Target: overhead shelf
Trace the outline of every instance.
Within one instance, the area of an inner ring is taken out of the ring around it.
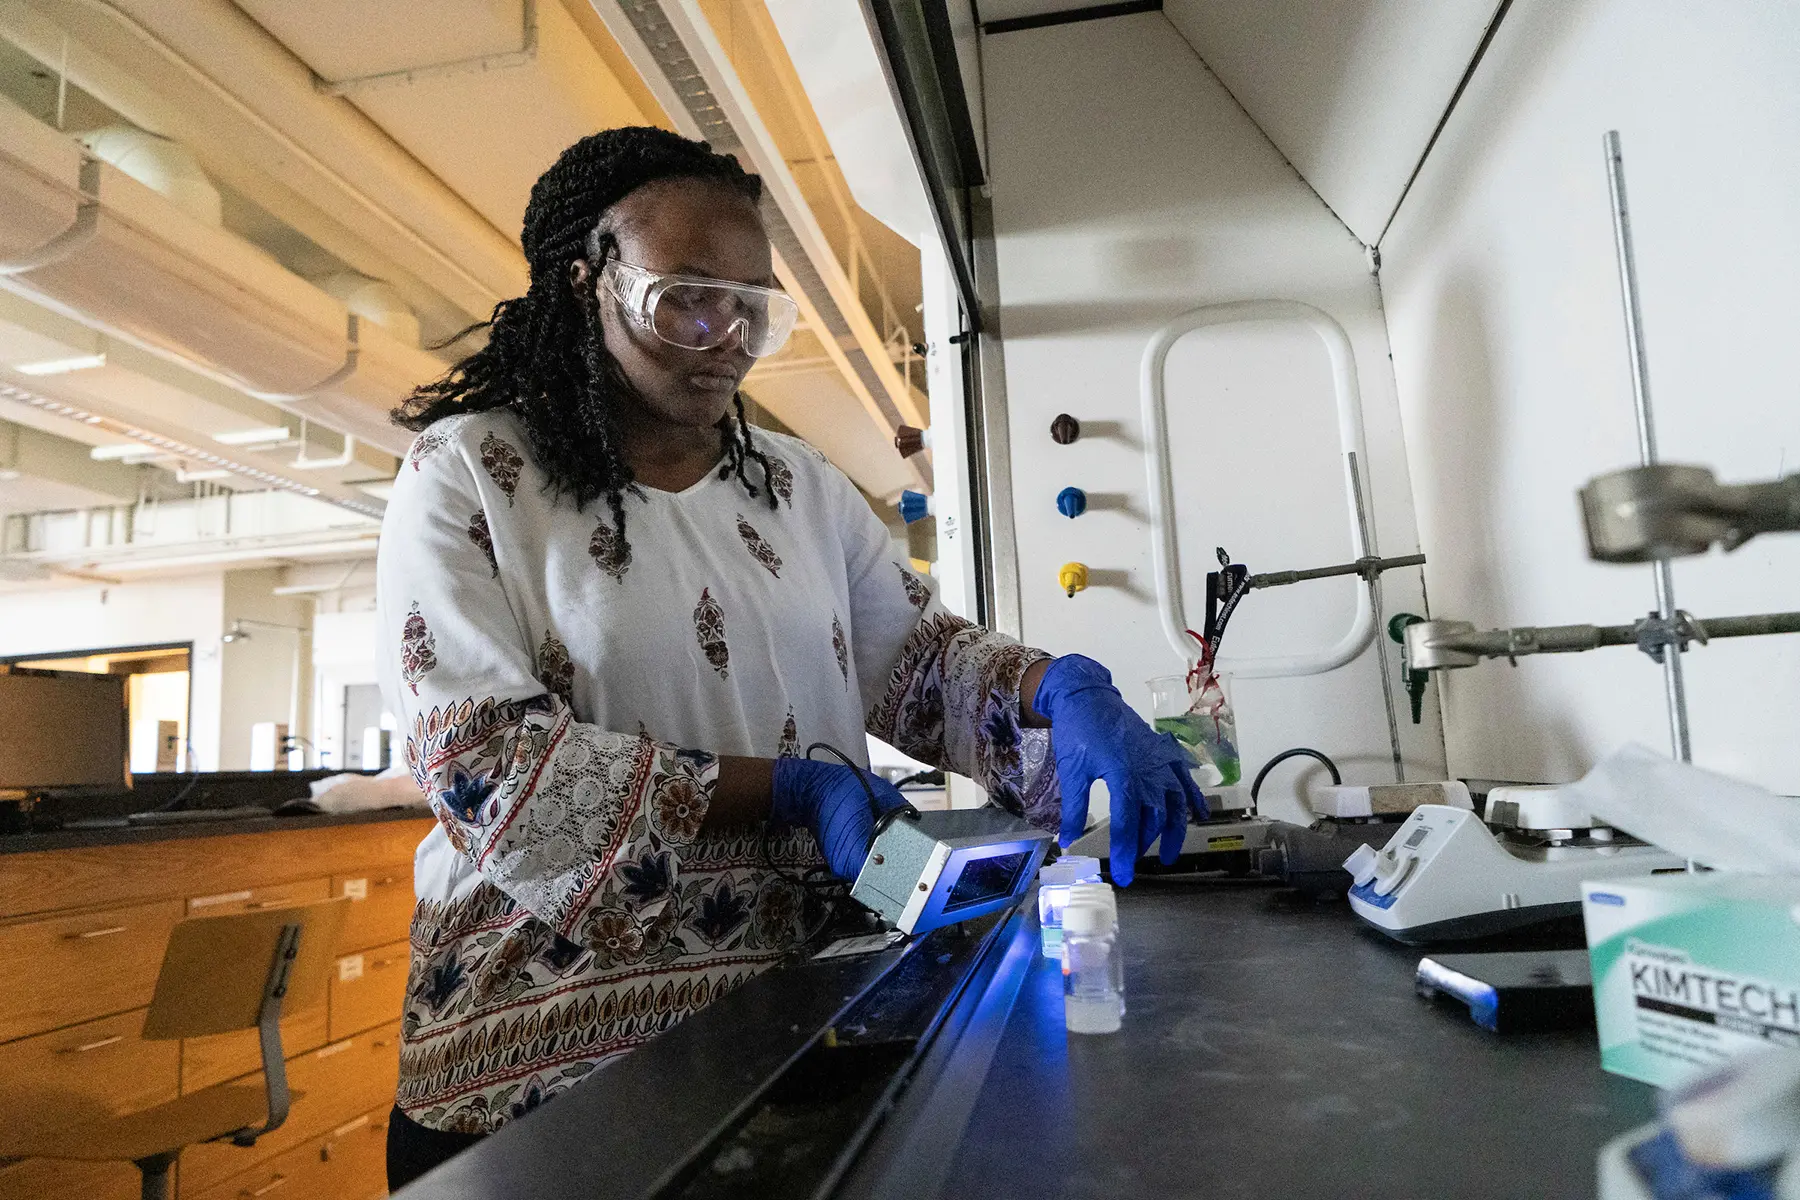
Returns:
[[[109,165],[86,159],[79,145],[8,102],[0,101],[0,262],[27,268],[0,275],[4,285],[43,296],[105,331],[170,354],[302,416],[397,454],[403,452],[412,435],[390,423],[386,414],[416,386],[443,373],[443,363],[363,320],[352,343],[350,315],[344,304],[231,232],[201,223],[152,190]],[[92,234],[65,237],[81,220],[92,223]]]

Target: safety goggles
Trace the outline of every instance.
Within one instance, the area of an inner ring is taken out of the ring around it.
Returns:
[[[792,332],[799,316],[797,302],[780,290],[696,276],[661,274],[615,259],[607,262],[601,273],[601,284],[617,299],[634,322],[668,344],[687,349],[707,350],[719,347],[736,331],[741,348],[752,357],[765,357],[780,349]]]

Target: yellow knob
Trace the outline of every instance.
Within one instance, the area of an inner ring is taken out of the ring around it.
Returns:
[[[1088,568],[1084,563],[1070,562],[1065,564],[1058,570],[1058,583],[1071,598],[1079,591],[1087,589],[1088,583]]]

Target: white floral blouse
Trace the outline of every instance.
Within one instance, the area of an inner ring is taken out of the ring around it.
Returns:
[[[582,510],[549,494],[514,417],[502,412],[446,418],[419,436],[402,466],[384,523],[377,571],[383,692],[406,733],[405,758],[440,821],[419,847],[398,1105],[427,1128],[481,1133],[499,1127],[781,959],[817,921],[809,896],[768,863],[794,875],[821,862],[809,833],[702,835],[720,754],[777,757],[822,740],[863,761],[865,729],[913,756],[977,778],[996,802],[1054,829],[1058,802],[1045,734],[1019,728],[1019,677],[1042,654],[945,613],[926,581],[892,558],[888,532],[848,480],[805,442],[756,430],[774,470],[745,466],[762,495],[713,473],[680,494],[647,489],[626,499],[628,547],[616,537],[604,503]]]

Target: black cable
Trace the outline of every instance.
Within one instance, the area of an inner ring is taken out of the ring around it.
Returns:
[[[153,811],[163,812],[174,811],[182,808],[188,796],[198,784],[200,775],[192,743],[190,738],[184,738],[183,743],[185,747],[189,779],[183,788],[170,800]]]
[[[828,927],[836,915],[837,905],[849,895],[849,884],[830,874],[828,868],[815,866],[802,876],[792,875],[775,863],[768,844],[768,823],[764,822],[760,839],[760,847],[766,866],[779,877],[797,886],[825,904],[825,911],[817,927],[806,933],[799,944],[803,947],[811,942]],[[851,770],[864,791],[872,811],[879,811],[880,805],[864,770],[839,749],[827,743],[815,742],[807,747],[804,757],[811,761],[816,750],[824,750]],[[877,836],[898,816],[909,815],[916,820],[920,814],[908,801],[877,816],[874,831]],[[823,881],[813,877],[820,873],[827,875]]]
[[[1251,786],[1252,805],[1256,804],[1262,784],[1272,769],[1285,760],[1296,757],[1311,757],[1324,765],[1329,772],[1333,785],[1342,784],[1341,772],[1331,758],[1322,752],[1308,747],[1296,747],[1281,752],[1269,760],[1256,775]]]

